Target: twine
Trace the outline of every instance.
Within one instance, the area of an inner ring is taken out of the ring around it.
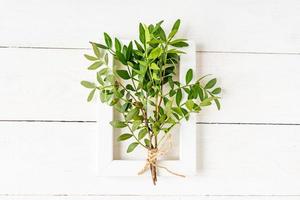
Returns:
[[[167,167],[160,165],[157,164],[157,160],[159,156],[166,155],[169,150],[171,149],[172,145],[171,135],[168,135],[168,136],[163,145],[162,146],[162,147],[166,146],[164,150],[164,148],[157,149],[159,148],[153,148],[148,150],[148,154],[145,165],[144,166],[138,173],[138,175],[142,175],[143,174],[148,170],[150,165],[152,165],[158,168],[160,168],[166,170],[167,172],[176,176],[183,177],[185,177],[185,175],[180,174],[170,170]],[[165,145],[168,140],[168,146]]]

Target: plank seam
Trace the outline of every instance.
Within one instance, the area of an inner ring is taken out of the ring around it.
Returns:
[[[300,124],[300,123],[273,123],[257,122],[197,122],[197,124],[214,125],[254,125],[271,126],[299,126]]]
[[[209,125],[253,125],[272,126],[299,126],[300,124],[300,123],[277,123],[259,122],[203,122],[199,121],[201,122],[196,122],[196,124]],[[95,120],[39,120],[31,119],[27,120],[18,119],[14,120],[0,120],[0,122],[21,122],[40,123],[63,123],[94,123],[98,122]]]
[[[246,51],[216,51],[210,50],[212,51],[200,50],[196,50],[197,53],[217,54],[249,54],[268,55],[300,55],[300,52],[264,52]],[[91,50],[91,48],[77,47],[56,47],[38,46],[0,46],[0,48],[4,48],[23,49],[36,49],[55,50]]]
[[[0,120],[0,122],[34,122],[41,123],[39,122],[54,123],[95,123],[98,121],[88,120],[37,120],[31,119],[29,120]]]
[[[210,51],[200,50],[195,51],[199,53],[203,53],[220,54],[252,54],[265,55],[263,54],[270,55],[300,55],[300,52],[263,52],[247,51]]]
[[[38,46],[0,46],[0,48],[4,48],[21,49],[37,49],[54,50],[91,50],[91,48],[74,47],[54,47]]]
[[[177,195],[172,194],[168,195],[152,194],[139,195],[133,194],[0,194],[0,197],[14,196],[15,197],[60,197],[62,196],[67,197],[65,196],[72,197],[106,197],[110,196],[113,197],[142,197],[146,196],[151,197],[158,197],[156,196],[163,197],[300,197],[300,195],[298,194],[249,194],[225,195],[218,194],[214,195],[210,194],[199,195],[195,194]]]

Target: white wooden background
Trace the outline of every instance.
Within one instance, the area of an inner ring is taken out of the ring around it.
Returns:
[[[300,64],[300,1],[296,0],[171,0],[140,1],[136,0],[79,0],[75,1],[59,0],[44,1],[34,0],[0,0],[0,200],[77,200],[120,199],[144,200],[149,199],[222,200],[300,200]],[[197,42],[197,64],[198,74],[214,73],[223,88],[222,110],[209,109],[198,116],[198,176],[185,179],[171,177],[160,179],[158,187],[153,187],[150,181],[140,177],[128,179],[113,179],[96,177],[97,163],[97,134],[95,105],[86,103],[87,91],[79,85],[80,80],[92,75],[85,70],[87,63],[82,55],[89,52],[88,40],[101,40],[103,30],[120,37],[129,39],[137,36],[137,25],[140,21],[148,23],[164,19],[168,28],[177,17],[182,19],[181,35]]]

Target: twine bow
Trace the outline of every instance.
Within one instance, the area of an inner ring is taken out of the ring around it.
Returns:
[[[148,150],[148,154],[146,162],[144,166],[138,173],[138,175],[142,175],[143,174],[148,170],[150,165],[152,165],[158,168],[164,169],[165,170],[171,174],[181,177],[185,177],[186,176],[172,171],[167,168],[167,167],[160,165],[157,164],[157,158],[163,155],[166,155],[169,150],[171,149],[172,145],[171,135],[169,134],[167,137],[167,138],[162,146],[166,148],[156,148],[150,149]],[[168,141],[168,146],[166,146],[166,144]]]

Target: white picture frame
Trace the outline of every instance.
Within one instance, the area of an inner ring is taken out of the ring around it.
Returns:
[[[142,169],[146,161],[146,154],[144,160],[114,160],[114,135],[112,126],[108,123],[113,120],[113,108],[107,105],[97,102],[98,106],[98,115],[97,126],[99,131],[98,138],[98,176],[138,176],[138,172]],[[179,146],[179,160],[159,160],[159,165],[164,166],[173,171],[181,173],[187,176],[190,176],[196,174],[196,118],[195,114],[191,114],[189,121],[183,120],[180,124],[179,139],[180,137]],[[180,82],[185,82],[185,75],[187,70],[191,68],[196,72],[196,51],[195,44],[188,40],[189,46],[181,49],[187,53],[182,55],[181,56],[179,67],[179,76]],[[163,169],[158,169],[158,176],[171,176],[172,174]],[[151,175],[149,170],[142,175]]]

